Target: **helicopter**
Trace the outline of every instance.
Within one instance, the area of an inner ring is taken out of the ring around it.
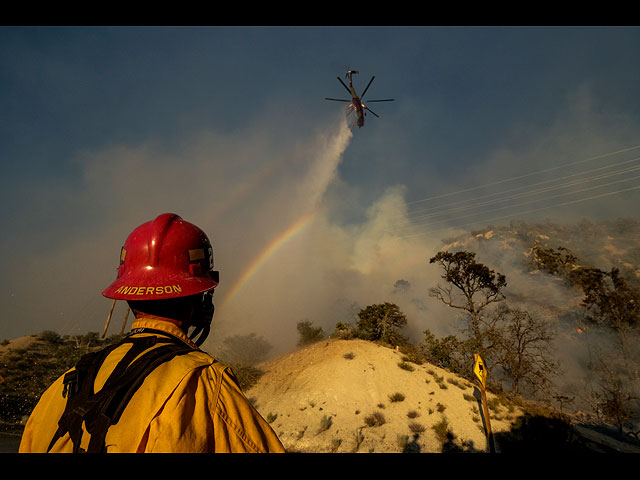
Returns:
[[[355,74],[359,74],[359,71],[347,69],[345,77],[349,79],[349,87],[344,83],[340,77],[337,77],[338,80],[351,95],[351,100],[325,97],[325,100],[344,102],[349,102],[347,109],[350,111],[354,111],[356,115],[356,120],[350,127],[352,131],[356,123],[360,129],[365,124],[365,116],[367,111],[377,117],[380,117],[363,103],[363,98],[369,88],[375,77],[373,75],[363,92],[359,98],[353,86],[352,76]],[[369,100],[368,103],[394,101],[394,99],[380,99],[378,100]]]

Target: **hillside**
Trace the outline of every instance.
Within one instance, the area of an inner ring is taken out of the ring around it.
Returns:
[[[255,384],[245,392],[264,418],[268,419],[289,452],[321,453],[468,452],[487,452],[488,447],[484,431],[479,392],[469,381],[428,363],[418,364],[407,362],[400,351],[368,341],[327,339],[259,365],[263,373]],[[535,405],[519,401],[517,405],[488,391],[491,424],[497,452],[547,451],[551,448],[562,451],[627,452],[640,453],[640,445],[617,437],[613,431],[602,426],[584,424],[544,412]],[[56,365],[51,343],[36,335],[19,338],[0,346],[0,357],[3,361],[3,373],[11,372],[0,386],[5,401],[20,395],[26,400],[37,399],[47,378],[55,376],[62,365]],[[48,375],[34,375],[32,371],[7,369],[7,357],[32,356],[35,352],[39,358],[46,353],[50,360],[43,367],[56,370]],[[3,423],[1,441],[0,452],[16,452],[19,440],[20,424]],[[9,414],[19,422],[27,417]],[[19,403],[26,408],[29,401]]]
[[[259,366],[265,373],[246,394],[265,418],[272,420],[271,424],[288,451],[305,453],[336,452],[390,453],[397,452],[486,452],[489,448],[484,431],[479,390],[468,381],[430,364],[410,364],[411,371],[399,366],[403,361],[403,353],[365,340],[324,340]],[[490,419],[497,451],[547,450],[555,442],[563,451],[629,451],[640,453],[640,446],[629,445],[595,434],[585,426],[581,433],[564,421],[531,413],[536,408],[532,405],[528,412],[518,405],[488,392]],[[449,437],[440,435],[443,419],[448,427]],[[402,401],[391,401],[393,394],[402,394]]]
[[[533,223],[513,222],[509,225],[489,225],[485,228],[443,240],[443,250],[467,249],[476,252],[482,260],[503,269],[504,274],[539,273],[530,261],[533,245],[556,248],[566,248],[576,256],[580,266],[588,266],[609,270],[613,267],[620,269],[627,280],[637,287],[640,285],[640,220],[624,218],[614,220],[594,222],[584,219],[573,224],[563,224],[548,222]]]
[[[424,363],[420,365],[404,361],[400,351],[367,341],[328,339],[257,365],[264,373],[246,393],[292,452],[395,452],[488,451],[484,430],[478,391],[470,382],[440,368]],[[524,448],[548,450],[552,444],[561,449],[604,451],[640,452],[640,446],[629,437],[623,438],[604,426],[593,401],[601,391],[601,381],[592,368],[592,352],[615,352],[616,338],[604,329],[585,325],[581,303],[584,293],[567,284],[561,276],[544,270],[533,261],[535,245],[545,248],[565,248],[577,257],[577,266],[591,266],[607,271],[616,266],[632,288],[640,289],[640,220],[621,219],[595,223],[584,220],[573,225],[512,223],[508,226],[490,226],[443,241],[442,249],[453,251],[462,249],[475,252],[479,261],[507,276],[506,301],[549,320],[557,333],[552,350],[562,366],[554,393],[572,401],[555,407],[572,417],[552,415],[532,403],[512,403],[489,392],[490,418],[498,450],[507,452]],[[46,335],[32,335],[0,344],[0,430],[14,431],[47,385],[89,348],[95,348],[95,334],[84,337],[63,338],[51,332]],[[330,317],[330,327],[346,319]],[[425,289],[420,300],[428,299]],[[395,402],[389,397],[399,393]]]
[[[427,365],[410,364],[414,371],[399,368],[403,355],[395,350],[363,340],[326,340],[259,366],[266,372],[259,381],[247,394],[265,418],[277,415],[272,425],[288,450],[304,452],[401,452],[405,447],[424,452],[442,451],[442,447],[432,427],[446,418],[457,444],[482,451],[487,447],[481,417],[471,384],[441,369]],[[510,422],[517,414],[503,406],[491,421],[494,431],[510,429]],[[377,426],[367,426],[366,418],[377,413],[384,423]],[[405,397],[400,401],[391,401],[390,396],[397,393]],[[409,424],[420,425],[425,430],[415,427],[413,432]],[[356,441],[358,433],[363,437],[360,444]],[[409,445],[403,445],[402,436],[408,441]]]
[[[52,331],[46,331],[39,334],[29,335],[0,343],[0,432],[11,432],[20,431],[25,420],[46,388],[60,375],[75,364],[83,354],[107,344],[116,339],[116,335],[100,341],[97,333],[93,332],[81,336],[63,337]]]

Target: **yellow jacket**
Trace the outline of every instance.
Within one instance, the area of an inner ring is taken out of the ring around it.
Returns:
[[[153,370],[130,400],[118,422],[109,428],[105,439],[106,451],[134,453],[150,452],[217,453],[248,452],[252,453],[285,452],[284,447],[269,425],[249,402],[239,387],[232,371],[197,348],[179,328],[170,323],[149,318],[140,318],[132,325],[132,329],[145,328],[163,331],[179,338],[194,348],[193,352],[177,356]],[[66,405],[66,399],[62,396],[64,374],[46,390],[27,421],[19,449],[21,453],[46,452]],[[99,390],[129,347],[124,345],[117,348],[107,357],[95,380],[95,391]],[[72,442],[68,432],[54,444],[51,453],[72,452]],[[91,435],[83,431],[81,447],[86,450]],[[138,333],[133,336],[151,335],[148,333]]]

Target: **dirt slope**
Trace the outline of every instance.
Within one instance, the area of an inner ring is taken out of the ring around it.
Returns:
[[[326,340],[261,365],[265,373],[257,384],[246,392],[264,418],[277,417],[271,424],[288,450],[302,452],[401,452],[406,449],[423,452],[442,452],[442,444],[432,427],[444,418],[455,437],[455,444],[463,448],[484,451],[488,448],[484,432],[480,403],[474,396],[480,398],[477,388],[454,374],[428,364],[418,365],[410,363],[413,372],[397,366],[403,361],[403,354],[398,351],[363,340]],[[512,422],[520,413],[500,404],[498,409],[490,413],[493,432],[509,430]],[[382,425],[368,426],[366,419],[376,412],[381,413],[385,421]],[[391,402],[390,395],[401,393],[405,399]],[[418,424],[425,429],[421,432],[411,431],[410,424]],[[359,432],[361,436],[361,442],[356,441]],[[490,403],[494,396],[489,394]]]

